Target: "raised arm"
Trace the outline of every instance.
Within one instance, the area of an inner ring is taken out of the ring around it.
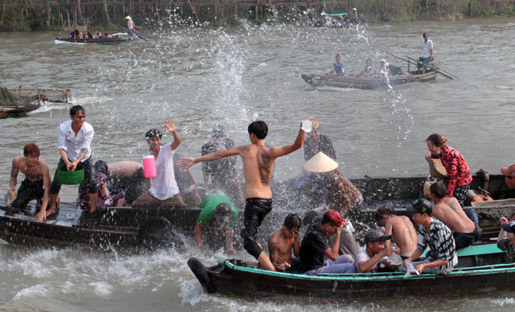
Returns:
[[[272,158],[276,158],[289,154],[302,147],[305,137],[305,132],[300,128],[297,136],[293,144],[284,146],[282,147],[273,147],[270,149],[270,153]]]
[[[181,143],[182,142],[180,137],[172,120],[166,120],[165,123],[165,127],[167,128],[167,132],[169,132],[173,134],[174,140],[171,145],[171,150],[174,151]]]
[[[216,153],[212,153],[196,158],[189,158],[181,157],[179,161],[177,163],[180,168],[189,168],[195,164],[195,163],[209,161],[217,160],[223,158],[235,155],[239,155],[241,153],[242,147],[238,147],[233,149],[223,151]]]
[[[338,256],[339,248],[340,244],[340,240],[341,234],[344,224],[346,225],[344,221],[338,228],[336,234],[336,238],[334,243],[332,247],[325,250],[324,253],[328,258],[334,261],[335,261]]]

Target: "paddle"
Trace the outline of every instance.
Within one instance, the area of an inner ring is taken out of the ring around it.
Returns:
[[[432,68],[438,73],[450,79],[459,78],[449,73],[443,73],[442,70],[433,65]],[[418,64],[423,64],[423,62],[421,62],[412,58],[408,56],[406,56],[408,59],[413,61],[417,63]],[[452,77],[453,76],[455,77]]]
[[[128,31],[128,28],[121,26],[117,24],[115,24],[111,22],[108,22],[111,24],[118,27],[119,28],[125,31]],[[145,41],[149,41],[135,32],[134,33],[135,35],[141,39]]]

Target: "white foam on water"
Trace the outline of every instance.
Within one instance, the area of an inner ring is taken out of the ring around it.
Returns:
[[[14,300],[21,300],[19,301],[25,300],[28,298],[35,298],[33,297],[41,298],[45,298],[48,292],[48,285],[42,284],[38,284],[33,286],[25,288],[17,292],[15,296],[14,295]]]
[[[96,296],[106,298],[112,293],[113,286],[105,282],[92,282],[94,283],[90,283],[87,285],[93,288],[93,292]]]

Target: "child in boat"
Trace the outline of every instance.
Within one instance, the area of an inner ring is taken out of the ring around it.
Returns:
[[[499,235],[497,239],[497,245],[499,249],[506,251],[508,257],[511,262],[515,262],[515,216],[512,216],[510,223],[506,217],[502,217],[500,220],[501,225],[501,229]]]

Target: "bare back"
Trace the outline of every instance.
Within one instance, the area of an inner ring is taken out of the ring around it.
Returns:
[[[391,235],[394,239],[402,255],[410,255],[415,251],[417,243],[418,236],[412,223],[408,217],[404,216],[391,216],[387,221],[385,225],[386,229],[386,234]]]
[[[467,216],[455,198],[446,197],[440,201],[433,207],[433,211],[432,216],[436,217],[445,224],[452,230],[459,233],[470,233],[474,232],[475,228],[474,224]],[[452,199],[456,200],[455,203]],[[446,199],[449,198],[450,200]]]
[[[136,171],[142,168],[142,164],[137,162],[131,161],[120,161],[108,165],[109,174],[113,177],[128,178],[132,177]]]
[[[270,149],[265,146],[254,144],[247,145],[249,146],[240,147],[240,155],[243,161],[246,184],[246,198],[272,198],[270,183],[273,172],[274,157],[272,157]]]

